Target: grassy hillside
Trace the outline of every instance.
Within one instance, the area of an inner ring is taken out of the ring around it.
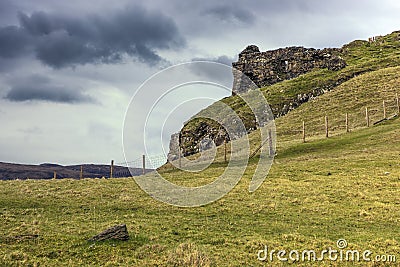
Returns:
[[[346,238],[350,249],[371,250],[374,255],[380,254],[400,256],[400,201],[400,168],[399,159],[400,143],[399,118],[368,128],[361,128],[347,134],[340,134],[328,139],[315,136],[312,141],[304,144],[297,140],[278,140],[278,154],[266,180],[257,192],[249,193],[247,188],[258,159],[251,160],[244,176],[234,190],[220,200],[204,207],[194,208],[178,208],[155,201],[139,189],[133,179],[104,179],[27,181],[4,181],[0,183],[0,215],[1,221],[0,266],[249,266],[260,266],[265,264],[257,260],[257,252],[268,245],[270,249],[313,249],[320,251],[329,247],[336,248],[336,241],[340,238]],[[166,178],[179,184],[196,185],[207,183],[217,177],[227,165],[217,162],[204,171],[195,175],[165,168],[164,173]],[[118,223],[126,223],[132,239],[126,242],[91,243],[86,240],[103,229]],[[328,105],[322,97],[277,120],[278,130],[298,122],[295,116],[310,116],[317,109],[332,108],[338,103],[332,102]],[[395,73],[397,69],[388,69],[358,77],[360,81],[376,74]],[[327,261],[318,262],[318,266],[347,266],[344,262]],[[385,266],[374,263],[364,263],[359,266]],[[257,135],[255,131],[251,136],[254,148]],[[22,236],[38,234],[37,240]],[[368,87],[366,94],[371,95],[375,88]],[[299,262],[298,266],[309,266],[310,262]],[[266,265],[281,266],[276,260]],[[350,102],[343,98],[340,106]]]
[[[337,71],[330,71],[326,69],[319,69],[291,80],[281,82],[274,85],[260,89],[265,92],[265,96],[272,107],[276,105],[282,105],[283,100],[290,100],[296,98],[298,94],[305,94],[311,92],[316,88],[323,88],[330,89],[343,82],[351,79],[361,74],[390,67],[395,67],[400,65],[400,32],[392,32],[394,33],[379,38],[376,42],[370,43],[366,41],[355,41],[348,44],[343,47],[343,52],[341,56],[346,60],[348,66],[341,70]],[[227,104],[234,104],[240,97],[232,97],[224,100]]]
[[[331,71],[327,69],[316,69],[311,72],[290,80],[283,81],[273,85],[261,88],[275,116],[280,114],[285,105],[290,105],[290,103],[295,103],[298,96],[310,94],[315,95],[319,95],[323,91],[336,90],[339,85],[352,80],[359,75],[387,68],[400,66],[400,32],[394,32],[388,35],[380,37],[374,42],[358,40],[343,46],[341,55],[346,61],[348,66],[341,70],[337,71]],[[220,101],[231,107],[236,112],[243,122],[247,129],[255,128],[255,121],[252,112],[239,96],[231,96]],[[181,132],[186,136],[190,136],[192,132],[196,130],[201,122],[205,121],[215,128],[219,128],[218,124],[209,120],[199,119],[194,119],[185,124]],[[216,105],[212,105],[198,114],[213,114]],[[189,137],[190,143],[183,143],[184,150],[191,151],[191,146],[193,146],[193,140]],[[342,97],[339,95],[334,95],[331,97]],[[370,85],[367,82],[364,86]]]
[[[266,245],[276,249],[321,249],[334,246],[338,238],[345,238],[352,249],[369,249],[375,253],[398,254],[400,247],[399,213],[400,173],[398,158],[400,146],[395,140],[399,140],[398,119],[382,126],[369,128],[349,134],[304,144],[282,144],[279,153],[267,179],[258,191],[252,194],[246,191],[254,164],[250,164],[248,170],[237,187],[223,199],[204,207],[188,209],[169,206],[155,201],[141,191],[131,179],[104,179],[33,181],[7,181],[0,184],[1,226],[0,266],[33,266],[39,262],[43,266],[209,266],[259,266],[255,253]],[[126,223],[131,236],[129,242],[110,242],[93,244],[85,241],[100,230],[118,223]],[[215,178],[222,167],[216,164],[197,177],[205,182],[210,178]],[[187,174],[170,172],[169,179],[178,181],[192,177]],[[39,234],[38,240],[24,240],[17,237],[26,234]],[[320,266],[330,266],[329,260]]]
[[[370,125],[383,118],[383,101],[385,101],[386,111],[386,116],[389,117],[397,112],[396,93],[400,96],[400,67],[393,67],[370,72],[356,77],[340,85],[334,90],[322,95],[311,101],[290,112],[286,116],[276,119],[278,134],[281,139],[293,139],[294,136],[301,139],[302,121],[304,120],[306,124],[306,132],[308,136],[321,135],[325,134],[325,115],[328,116],[331,134],[342,133],[345,131],[345,114],[348,113],[350,131],[351,130],[362,127],[366,127],[365,108],[369,108]]]

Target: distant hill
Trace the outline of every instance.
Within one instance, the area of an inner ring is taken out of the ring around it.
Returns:
[[[67,178],[72,178],[76,179],[80,178],[81,165],[83,168],[83,178],[103,178],[101,177],[110,178],[110,166],[106,165],[88,164],[64,166],[56,164],[46,163],[38,165],[31,165],[8,163],[0,162],[0,180],[29,179],[50,179],[54,177],[54,171],[56,171],[57,177],[58,179]],[[140,175],[142,174],[142,169],[138,168],[131,168],[131,174],[127,167],[119,166],[114,166],[113,177],[128,177]],[[149,169],[145,171],[153,171]]]

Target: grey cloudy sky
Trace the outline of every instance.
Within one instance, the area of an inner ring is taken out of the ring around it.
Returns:
[[[207,1],[186,1],[168,0],[133,1],[123,0],[105,1],[0,0],[0,123],[2,127],[0,134],[0,161],[27,163],[53,162],[67,164],[87,162],[106,163],[112,159],[123,162],[122,141],[122,128],[125,112],[132,96],[140,85],[152,75],[170,65],[197,60],[210,60],[229,65],[241,50],[249,44],[256,44],[263,50],[296,45],[311,47],[338,47],[355,39],[366,39],[371,36],[385,34],[400,29],[400,2],[387,0],[376,1],[360,0],[347,1],[291,0],[241,1],[237,0]],[[195,110],[206,105],[203,100],[201,105],[194,105],[175,121],[164,135],[178,129]],[[193,69],[194,75],[215,76],[212,70]],[[132,155],[141,155],[143,150],[139,139],[137,147],[132,147]],[[154,92],[148,91],[148,101],[142,101],[141,105],[152,105]],[[228,95],[219,91],[209,97],[216,99]],[[165,110],[172,110],[176,107],[165,105]],[[132,140],[139,137],[132,134]]]

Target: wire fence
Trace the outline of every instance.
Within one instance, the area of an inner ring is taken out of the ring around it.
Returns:
[[[115,178],[136,176],[144,174],[153,171],[159,167],[167,163],[167,155],[161,154],[157,155],[147,156],[143,155],[133,160],[121,162],[115,162],[112,159],[110,165],[102,164],[103,165],[87,164],[80,165],[65,167],[69,169],[67,174],[66,170],[59,167],[48,170],[53,172],[52,177],[53,179],[70,178],[80,179],[87,178]]]
[[[328,106],[325,112],[325,116],[317,116],[313,115],[324,113],[320,106],[316,105],[306,112],[303,110],[293,113],[286,114],[285,123],[281,125],[277,124],[277,133],[281,141],[292,141],[300,139],[310,141],[311,139],[320,138],[324,135],[328,137],[353,131],[359,129],[373,126],[387,120],[397,117],[400,113],[399,99],[397,93],[393,93],[393,97],[387,97],[383,99],[376,99],[375,103],[368,103],[368,105],[360,103],[356,103],[352,108],[348,108],[351,112],[346,111],[347,106]]]
[[[382,100],[382,104],[369,107],[360,107],[359,112],[353,113],[345,113],[341,114],[337,113],[331,116],[327,115],[323,117],[313,118],[307,121],[303,118],[302,125],[300,120],[299,128],[282,131],[280,133],[281,137],[285,135],[292,137],[301,137],[303,142],[309,141],[312,136],[324,135],[327,138],[335,134],[339,134],[346,133],[358,128],[365,127],[370,127],[398,116],[400,113],[400,107],[398,93],[394,99]],[[168,158],[164,153],[157,155],[143,155],[132,160],[116,163],[112,160],[107,170],[107,165],[101,165],[103,168],[95,176],[91,177],[89,173],[85,175],[85,164],[80,167],[80,178],[88,177],[92,178],[100,176],[106,178],[129,177],[144,174],[153,171],[168,162]],[[251,153],[251,157],[254,157],[259,151],[262,146],[267,145],[272,149],[271,140],[264,142]],[[227,155],[232,151],[228,151],[226,141],[223,148],[224,156],[217,159],[223,162],[227,162]],[[181,158],[179,157],[174,164],[176,166],[180,165]],[[55,170],[54,172],[54,178],[58,178]],[[271,155],[275,151],[270,151]]]
[[[394,98],[382,100],[381,105],[377,104],[370,107],[360,107],[359,112],[347,113],[343,113],[335,112],[335,114],[328,115],[317,118],[313,117],[313,121],[305,121],[304,118],[298,129],[292,129],[284,133],[292,138],[300,135],[303,142],[313,136],[323,135],[327,138],[333,135],[347,133],[358,128],[369,127],[398,116],[400,113],[400,107],[398,94],[396,93]],[[147,168],[151,169],[155,169],[168,162],[166,155],[155,155],[153,156],[143,156],[123,164],[127,164],[131,168],[142,168],[142,173],[147,173]],[[259,151],[262,146],[267,145],[272,149],[271,139],[270,142],[264,142],[254,150],[250,157],[254,157]],[[223,150],[224,152],[223,158],[219,157],[218,160],[226,163],[228,150],[225,142]],[[180,165],[180,159],[177,159],[174,165],[176,166]],[[273,150],[269,152],[273,155]]]
[[[153,155],[147,156],[143,155],[140,157],[136,158],[136,159],[125,162],[116,163],[116,165],[123,165],[130,168],[134,168],[145,169],[155,169],[167,163],[167,156],[164,154],[161,154],[157,155]]]

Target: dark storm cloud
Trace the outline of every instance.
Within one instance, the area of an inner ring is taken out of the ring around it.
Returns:
[[[252,24],[255,20],[255,15],[246,8],[242,6],[233,4],[228,5],[228,4],[224,5],[219,5],[205,9],[204,13],[210,15],[214,16],[219,20],[231,23],[232,22],[237,22],[242,23],[248,25]]]
[[[15,58],[28,53],[34,53],[37,58],[45,64],[56,68],[93,63],[112,63],[119,62],[126,56],[133,57],[138,60],[153,65],[159,63],[163,59],[157,54],[156,49],[176,49],[184,46],[185,42],[173,20],[159,12],[153,12],[137,6],[104,15],[91,15],[83,18],[39,12],[35,12],[30,15],[19,13],[19,26],[7,26],[0,28],[0,57],[7,58]]]
[[[5,58],[12,58],[17,57],[27,51],[29,47],[28,43],[29,44],[32,40],[31,36],[27,35],[25,31],[19,27],[15,26],[7,26],[0,29],[0,57]]]
[[[79,90],[79,88],[69,88],[64,85],[55,83],[52,81],[44,77],[35,75],[19,81],[12,85],[11,90],[6,94],[4,98],[10,101],[16,102],[35,101],[45,101],[61,103],[90,103],[95,101],[89,96],[82,94]]]

